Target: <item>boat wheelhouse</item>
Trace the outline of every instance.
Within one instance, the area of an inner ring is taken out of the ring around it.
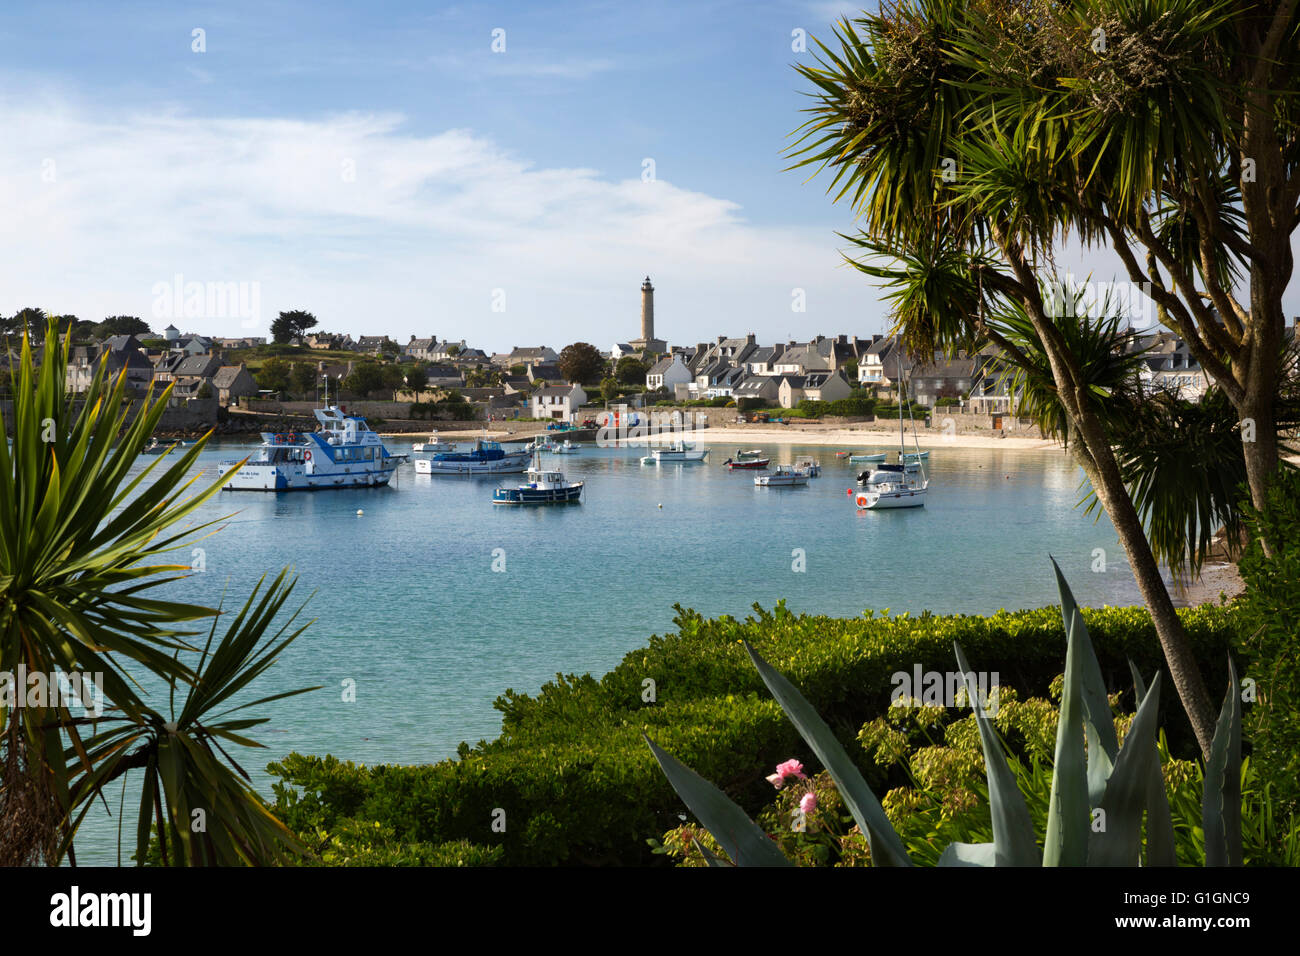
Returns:
[[[313,410],[319,426],[315,432],[262,433],[263,444],[258,455],[243,462],[222,461],[223,470],[241,465],[223,487],[227,490],[289,491],[382,486],[388,484],[398,464],[407,460],[408,456],[391,454],[361,416],[347,416],[339,407],[328,406]]]

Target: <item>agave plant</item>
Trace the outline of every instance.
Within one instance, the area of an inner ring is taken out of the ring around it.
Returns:
[[[236,721],[208,723],[208,712],[258,675],[297,632],[267,646],[261,641],[292,588],[281,574],[257,601],[256,591],[214,648],[211,629],[207,650],[192,644],[194,622],[217,618],[219,609],[154,597],[152,590],[192,571],[169,555],[218,522],[176,527],[220,489],[223,479],[185,498],[199,477],[194,467],[208,436],[178,456],[165,453],[132,477],[131,470],[166,409],[169,390],[140,401],[134,419],[124,371],[110,383],[102,361],[84,397],[64,393],[69,344],[50,320],[39,367],[25,335],[13,399],[12,448],[0,446],[0,673],[102,675],[102,693],[109,703],[108,732],[94,726],[83,740],[88,721],[74,716],[60,698],[0,707],[0,864],[57,863],[70,854],[83,810],[109,780],[137,764],[155,776],[150,800],[166,803],[166,818],[177,822],[194,801],[186,794],[209,792],[217,802],[206,848],[173,855],[175,862],[248,862],[268,846],[281,846],[263,825],[265,812],[252,790],[237,788],[212,748],[222,753],[218,739],[245,745],[238,733],[252,724]],[[165,720],[143,700],[130,667],[148,670],[187,701],[179,716]],[[162,819],[146,801],[140,826]]]
[[[965,654],[957,643],[954,650],[977,723],[985,761],[993,836],[991,844],[950,844],[939,859],[939,866],[1169,866],[1176,865],[1173,825],[1162,778],[1156,739],[1161,676],[1157,674],[1148,688],[1134,668],[1133,673],[1138,710],[1120,747],[1100,669],[1081,611],[1054,560],[1067,638],[1066,666],[1046,827],[1041,846],[1027,807],[975,685]],[[746,650],[769,690],[831,776],[845,804],[868,842],[873,863],[882,866],[914,865],[882,807],[835,736],[800,692],[745,643]],[[1203,814],[1207,866],[1240,865],[1242,858],[1240,813],[1241,711],[1235,667],[1229,659],[1229,684],[1206,767]],[[736,865],[792,865],[766,833],[721,791],[645,737],[647,743],[675,791]],[[730,865],[696,842],[696,846],[710,866]],[[1143,859],[1144,815],[1146,855]]]

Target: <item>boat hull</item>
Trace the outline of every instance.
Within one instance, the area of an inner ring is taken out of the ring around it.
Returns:
[[[859,510],[880,510],[924,507],[925,501],[926,489],[912,489],[900,491],[880,492],[863,491],[856,496],[855,502]]]
[[[851,462],[884,462],[888,456],[884,453],[879,454],[861,455],[852,455],[848,457]]]
[[[752,461],[733,461],[725,463],[729,469],[754,470],[761,470],[767,468],[770,462],[770,458]]]
[[[534,505],[567,503],[580,501],[583,483],[579,482],[569,487],[536,489],[520,488],[511,489],[507,488],[499,489],[494,493],[493,503],[511,505]]]
[[[673,452],[665,453],[657,453],[641,458],[641,464],[661,464],[694,463],[703,462],[707,457],[708,451],[691,451],[680,453]]]
[[[415,470],[417,474],[479,475],[518,474],[526,471],[530,462],[526,454],[488,461],[441,461],[430,459],[415,459]]]
[[[302,466],[268,465],[247,464],[232,476],[222,488],[232,491],[306,491],[385,486],[389,483],[397,465],[386,463],[374,468],[357,468],[345,471],[308,473]],[[233,466],[234,462],[226,463],[227,467]]]
[[[790,476],[786,475],[767,475],[755,477],[755,485],[762,487],[785,487],[807,485],[809,480],[807,475]]]

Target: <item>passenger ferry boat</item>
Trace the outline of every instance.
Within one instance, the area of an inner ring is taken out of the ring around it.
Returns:
[[[314,432],[262,433],[263,445],[259,455],[247,460],[223,487],[227,490],[287,491],[380,486],[387,485],[398,464],[407,460],[408,456],[391,454],[361,417],[346,415],[339,407],[328,406],[313,410],[320,427]],[[239,461],[223,461],[223,469],[234,467]]]
[[[436,453],[428,457],[420,457],[415,460],[415,470],[417,474],[445,474],[476,475],[522,473],[527,469],[529,457],[528,450],[505,451],[499,442],[479,438],[471,449],[465,451],[457,450]]]
[[[585,482],[569,482],[560,470],[543,468],[538,460],[527,470],[528,482],[512,488],[498,488],[493,495],[493,504],[553,504],[579,501]]]

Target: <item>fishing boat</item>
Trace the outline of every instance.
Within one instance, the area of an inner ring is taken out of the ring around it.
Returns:
[[[798,486],[807,484],[810,477],[809,473],[787,465],[777,465],[770,473],[754,476],[754,485],[764,487]]]
[[[693,463],[702,462],[707,458],[708,450],[694,450],[683,442],[677,441],[665,447],[659,447],[652,449],[650,455],[642,457],[640,462],[644,465],[649,464]]]
[[[900,431],[899,460],[897,464],[880,463],[862,473],[859,477],[860,490],[852,496],[858,510],[875,510],[924,507],[929,482],[924,471],[924,461],[929,452],[906,453],[905,448],[905,435],[902,414],[899,415]],[[899,381],[901,390],[901,348],[899,348]],[[900,392],[900,408],[903,404],[903,397]]]
[[[821,468],[820,463],[810,456],[802,456],[797,458],[794,464],[795,470],[806,472],[809,477],[819,477],[821,473]]]
[[[551,451],[556,454],[576,454],[580,452],[581,446],[574,443],[567,439],[561,443],[555,444]]]
[[[388,484],[398,464],[407,460],[409,456],[391,454],[361,416],[347,416],[339,407],[327,405],[313,411],[319,426],[315,432],[262,433],[263,444],[258,456],[245,461],[223,487],[227,490],[293,491],[383,486]],[[233,468],[239,461],[224,461],[223,469]]]
[[[542,467],[539,459],[535,458],[533,465],[527,470],[528,482],[512,488],[500,487],[494,493],[493,504],[554,504],[580,501],[584,481],[569,482],[561,471]]]
[[[746,469],[761,470],[766,469],[770,462],[770,458],[764,456],[760,449],[747,450],[738,450],[734,455],[722,463],[730,469]]]
[[[415,459],[415,470],[417,474],[453,474],[458,475],[517,474],[527,471],[530,454],[528,450],[506,451],[499,442],[479,438],[469,450],[452,450]]]
[[[877,454],[870,454],[850,455],[850,461],[857,463],[865,463],[884,462],[887,458],[887,453],[879,453]]]

